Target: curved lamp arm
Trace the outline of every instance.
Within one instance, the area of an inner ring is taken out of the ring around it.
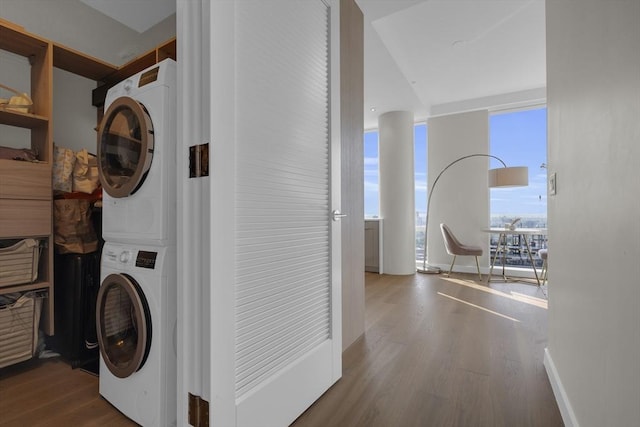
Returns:
[[[425,221],[425,226],[423,250],[423,265],[422,270],[418,269],[417,271],[423,273],[428,273],[437,274],[441,271],[439,267],[431,266],[427,266],[426,262],[427,258],[427,234],[429,219],[429,214],[431,203],[430,203],[433,192],[440,178],[444,173],[448,169],[455,164],[463,160],[474,157],[486,157],[493,158],[501,162],[504,168],[507,168],[506,163],[498,157],[493,155],[477,153],[464,156],[457,159],[448,164],[437,176],[429,192],[427,203],[427,209]]]

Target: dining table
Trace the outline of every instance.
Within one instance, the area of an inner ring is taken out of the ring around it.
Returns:
[[[499,227],[492,227],[481,230],[484,232],[498,235],[498,240],[495,253],[493,256],[487,280],[488,284],[491,280],[494,267],[499,253],[502,253],[502,277],[506,282],[508,279],[505,273],[505,258],[508,248],[508,236],[519,236],[520,239],[524,241],[528,257],[531,263],[536,281],[539,287],[541,283],[539,275],[538,275],[529,241],[530,236],[547,236],[547,228],[521,228]]]

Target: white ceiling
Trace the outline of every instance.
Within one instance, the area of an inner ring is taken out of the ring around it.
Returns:
[[[158,23],[162,21],[176,12],[176,0],[79,0],[87,5],[118,21],[139,33],[143,33]]]
[[[546,81],[544,0],[356,0],[364,14],[365,30],[365,129],[377,127],[378,114],[399,109],[413,111],[418,121],[430,116],[481,108],[516,106],[544,100]]]
[[[364,129],[377,128],[380,113],[398,110],[413,111],[417,121],[432,116],[484,108],[518,106],[544,101],[546,94],[545,31],[544,0],[355,0],[364,13],[364,99]],[[176,0],[31,0],[0,0],[3,15],[33,31],[116,64],[120,63],[175,35],[175,20],[168,26],[166,18],[175,13]],[[113,22],[110,18],[98,19],[106,15],[136,31],[121,26],[113,34]],[[86,5],[98,9],[105,15],[84,13]],[[44,22],[57,22],[55,28]]]
[[[365,100],[364,105],[365,129],[376,128],[379,114],[389,111],[400,110],[413,111],[417,121],[432,116],[482,108],[501,108],[545,101],[546,83],[544,0],[355,0],[364,13],[365,51]],[[80,0],[141,34],[175,12],[176,0]]]

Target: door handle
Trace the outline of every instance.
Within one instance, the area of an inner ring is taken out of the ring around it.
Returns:
[[[347,214],[342,214],[338,209],[332,211],[332,220],[334,221],[338,221],[342,218],[347,217]]]

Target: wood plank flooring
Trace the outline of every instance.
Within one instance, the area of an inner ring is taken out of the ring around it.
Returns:
[[[391,276],[366,273],[366,333],[343,354],[343,378],[293,423],[295,427],[493,426],[563,426],[542,362],[546,338],[547,315],[545,294],[537,286],[519,283],[493,283],[489,286],[475,282],[472,275],[455,275],[450,279],[440,275]],[[79,370],[73,370],[59,359],[27,362],[0,370],[0,426],[136,426],[98,395],[98,378]]]
[[[119,427],[138,425],[124,416],[98,394],[98,377],[78,369],[71,369],[70,365],[57,358],[53,359],[34,360],[11,366],[0,370],[0,426],[14,427],[41,426],[53,427],[108,426]]]
[[[454,275],[449,279],[442,275],[389,276],[366,273],[366,334],[343,353],[343,377],[294,423],[294,427],[355,426],[380,427],[403,426],[429,427],[444,426],[559,426],[563,425],[543,364],[543,353],[546,342],[547,321],[546,298],[542,288],[526,283],[493,283],[489,286],[474,281],[476,275]]]

